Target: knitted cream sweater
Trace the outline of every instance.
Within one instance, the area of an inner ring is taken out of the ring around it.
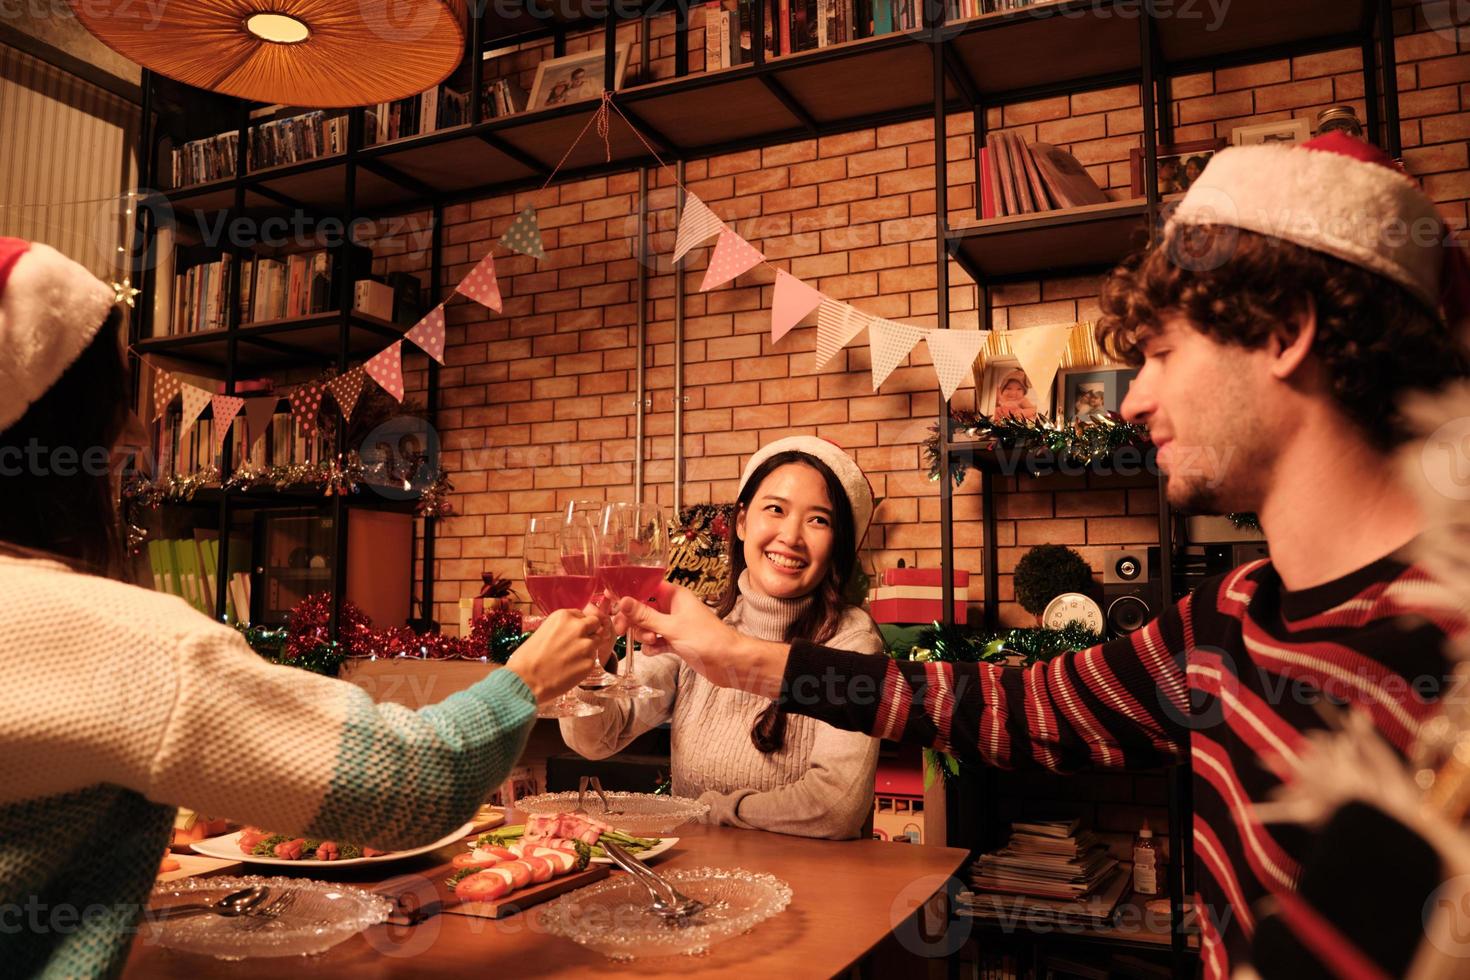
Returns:
[[[670,720],[673,793],[710,803],[712,823],[812,837],[843,839],[857,837],[871,812],[879,741],[861,733],[845,732],[797,714],[788,715],[785,749],[768,755],[755,748],[750,734],[756,719],[771,699],[712,685],[673,654],[637,658],[635,672],[644,684],[666,691],[665,696],[632,702],[603,701],[605,713],[560,721],[566,743],[585,757],[599,759],[615,754],[640,734]],[[744,573],[737,584],[741,594],[726,621],[742,634],[775,641],[785,640],[785,631],[812,599],[782,600],[753,591]],[[872,654],[883,651],[882,637],[865,611],[848,606],[837,631],[825,646]]]
[[[51,561],[0,556],[0,645],[6,668],[0,699],[0,975],[103,976],[119,972],[166,846],[177,804],[278,831],[393,848],[433,842],[469,819],[484,796],[503,780],[523,747],[536,709],[531,693],[513,672],[499,669],[473,687],[417,712],[394,705],[377,705],[355,685],[264,661],[232,630],[192,610],[178,598],[83,574]]]

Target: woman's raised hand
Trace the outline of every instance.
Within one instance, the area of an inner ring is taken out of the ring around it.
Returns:
[[[539,704],[568,690],[586,676],[595,659],[610,650],[613,638],[608,617],[593,606],[581,611],[561,609],[551,613],[511,657],[506,667],[516,672],[531,690]]]
[[[693,669],[717,685],[737,688],[773,697],[779,690],[789,646],[745,637],[726,624],[698,597],[687,589],[665,582],[660,587],[655,608],[637,600],[624,598],[614,607],[613,628],[618,633],[628,632],[650,654],[672,652],[684,659]]]

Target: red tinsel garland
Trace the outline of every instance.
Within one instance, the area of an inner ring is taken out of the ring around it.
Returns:
[[[437,660],[458,659],[499,659],[497,653],[508,653],[512,640],[519,641],[522,631],[521,613],[514,610],[499,610],[476,621],[471,636],[467,638],[447,636],[440,633],[418,634],[407,625],[376,630],[369,619],[351,600],[343,602],[339,615],[339,643],[346,657],[359,659],[400,657]],[[292,611],[288,619],[285,654],[288,659],[295,659],[329,641],[332,596],[329,592],[305,597]]]

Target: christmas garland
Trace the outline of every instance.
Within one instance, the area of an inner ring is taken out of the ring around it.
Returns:
[[[501,609],[477,620],[469,637],[452,637],[437,633],[418,633],[406,626],[375,630],[369,617],[350,601],[344,601],[338,615],[338,640],[330,640],[331,593],[320,593],[309,596],[291,610],[286,627],[277,628],[256,626],[237,627],[254,650],[270,661],[335,676],[344,660],[398,658],[430,660],[464,659],[504,663],[529,634],[523,632],[520,612]]]
[[[1121,448],[1130,446],[1145,451],[1150,445],[1147,427],[1123,421],[1116,413],[1096,415],[1068,426],[1040,417],[1029,421],[1015,418],[994,419],[982,413],[952,409],[949,419],[951,446],[957,435],[975,441],[975,450],[997,449],[1028,452],[1046,452],[1075,465],[1086,465],[1109,456]],[[931,435],[923,445],[930,481],[938,481],[941,471],[938,423],[930,426]],[[971,465],[967,453],[954,454],[951,463],[951,476],[956,486],[961,485]]]
[[[1226,515],[1233,528],[1237,530],[1258,532],[1262,530],[1257,514],[1250,512],[1233,512]]]

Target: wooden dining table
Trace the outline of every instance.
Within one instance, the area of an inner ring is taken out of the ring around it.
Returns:
[[[169,950],[148,942],[146,930],[135,943],[123,975],[127,978],[256,978],[267,975],[362,980],[378,977],[467,977],[491,967],[497,977],[525,978],[576,972],[611,978],[683,976],[748,978],[754,975],[830,977],[848,970],[895,930],[912,929],[921,906],[940,893],[968,856],[962,849],[871,840],[827,841],[723,827],[686,824],[671,835],[681,838],[674,848],[650,862],[655,869],[736,868],[772,874],[789,884],[794,895],[787,909],[743,935],[715,944],[705,954],[617,961],[545,931],[539,905],[498,920],[441,912],[412,925],[375,925],[322,954],[311,957],[225,961]],[[431,890],[424,873],[443,865],[465,847],[460,843],[385,867],[355,871],[343,867],[331,880],[372,888]]]

